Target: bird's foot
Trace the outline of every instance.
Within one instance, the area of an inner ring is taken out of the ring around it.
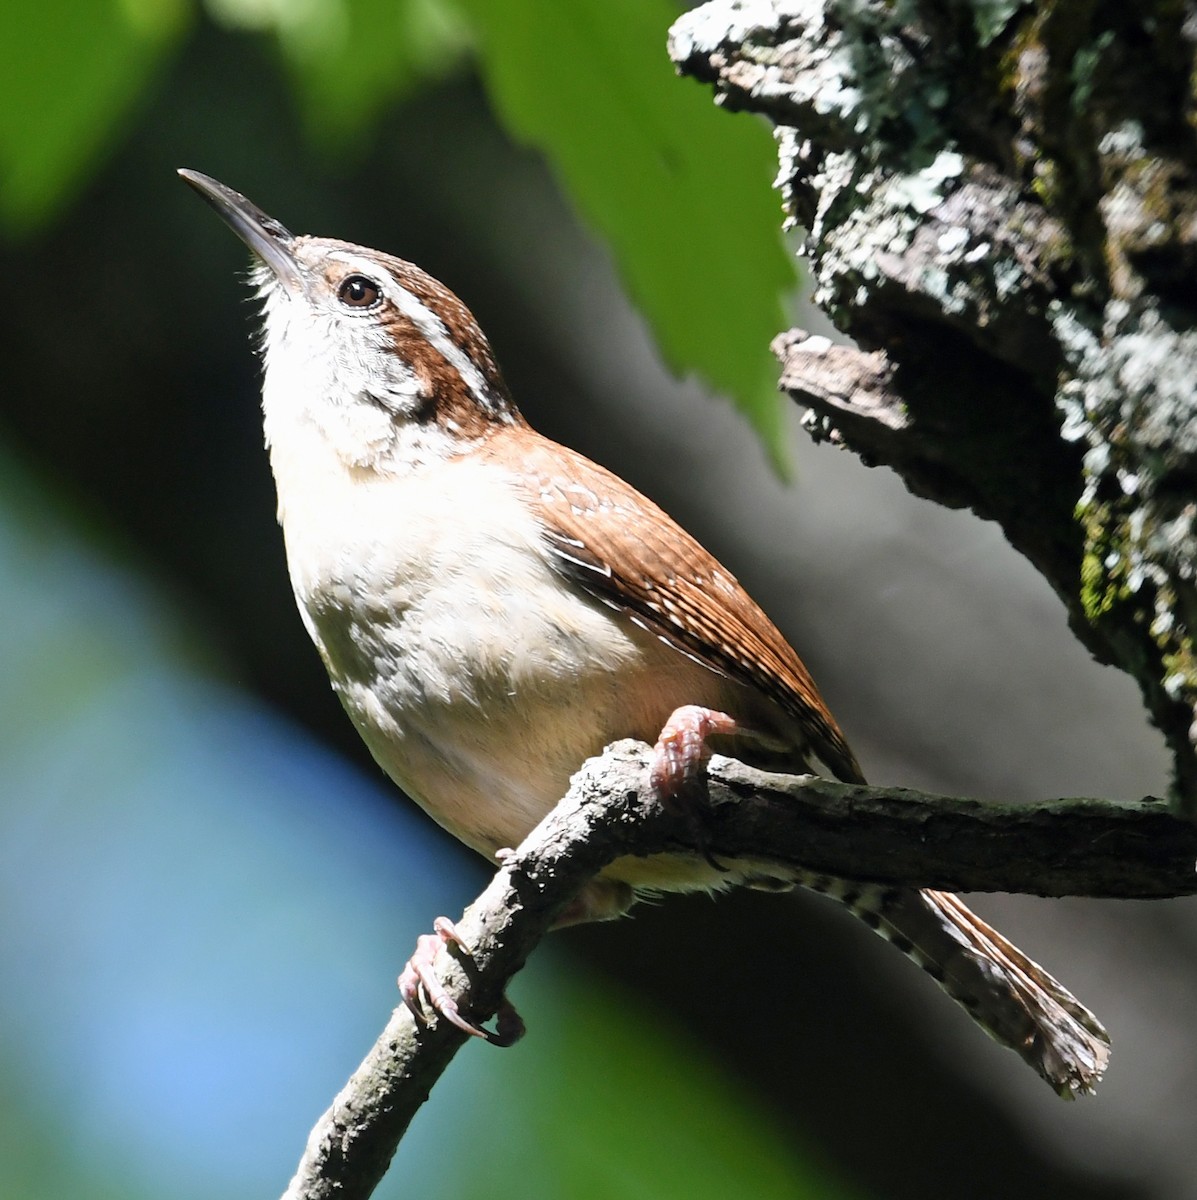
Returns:
[[[675,710],[662,729],[655,746],[650,775],[652,785],[658,796],[667,803],[675,799],[684,788],[696,778],[711,754],[706,740],[713,735],[729,735],[742,731],[736,721],[726,713],[695,705],[686,705]]]
[[[688,821],[694,842],[709,865],[720,871],[728,869],[716,860],[709,849],[707,834],[693,805],[685,802],[685,791],[699,775],[712,753],[706,739],[714,735],[730,735],[743,731],[736,721],[726,713],[695,705],[686,705],[675,710],[664,726],[655,746],[650,771],[650,782],[658,798],[668,807],[683,814]]]
[[[398,985],[403,1002],[418,1023],[427,1026],[430,1022],[429,1009],[466,1034],[483,1039],[494,1045],[508,1046],[522,1038],[525,1027],[514,1007],[504,998],[496,1015],[496,1029],[492,1031],[471,1022],[461,1014],[457,1001],[446,990],[435,972],[435,961],[439,953],[450,945],[455,946],[459,956],[467,963],[472,961],[471,951],[451,920],[442,916],[433,921],[434,933],[421,935],[417,940],[416,949],[399,976]]]

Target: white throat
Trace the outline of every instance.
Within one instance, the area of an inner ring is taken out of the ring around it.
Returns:
[[[305,297],[293,297],[272,278],[259,278],[265,307],[261,346],[264,369],[263,410],[266,438],[277,478],[286,473],[294,451],[334,458],[342,469],[385,471],[403,468],[411,459],[411,441],[442,441],[438,431],[412,421],[427,402],[424,387],[412,368],[394,354],[384,333],[368,323],[308,304]]]
[[[284,524],[288,512],[318,510],[323,499],[363,476],[403,475],[427,462],[444,461],[457,447],[450,435],[432,422],[413,419],[427,401],[420,378],[391,351],[380,334],[369,325],[315,309],[302,298],[293,298],[271,278],[260,281],[264,305],[264,324],[260,339],[264,373],[261,400],[267,447],[278,494],[278,521]],[[352,323],[351,337],[342,326]]]

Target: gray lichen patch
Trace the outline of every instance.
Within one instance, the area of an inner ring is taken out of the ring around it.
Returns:
[[[950,95],[939,80],[921,69],[925,41],[910,20],[918,6],[907,0],[884,4],[839,0],[715,0],[680,17],[670,31],[669,53],[679,68],[714,82],[720,99],[768,113],[776,102],[788,112],[803,111],[803,131],[831,148],[874,147],[927,159],[927,151],[944,143],[940,112]]]
[[[1197,542],[1197,330],[1169,322],[1154,299],[1110,300],[1096,331],[1064,303],[1053,309],[1053,320],[1071,372],[1059,390],[1064,435],[1085,445],[1084,484],[1076,515],[1085,532],[1087,570],[1080,595],[1089,619],[1098,623],[1119,610],[1144,624],[1167,668],[1161,683],[1170,699],[1197,711],[1197,669],[1191,643],[1192,616],[1197,615],[1194,584]]]

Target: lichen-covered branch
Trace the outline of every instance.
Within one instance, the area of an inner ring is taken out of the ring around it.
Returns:
[[[1197,893],[1197,827],[1173,815],[1161,800],[1126,804],[1081,799],[1015,806],[758,772],[731,760],[716,758],[692,800],[709,854],[717,859],[749,858],[771,866],[783,878],[791,867],[842,877],[959,890],[1002,890],[1047,895],[1162,897]],[[585,765],[562,802],[504,862],[493,880],[456,925],[473,953],[468,963],[443,953],[439,974],[463,1011],[480,1020],[496,1012],[509,981],[559,913],[587,881],[618,856],[693,850],[694,815],[655,802],[648,787],[649,747],[622,741]],[[384,1173],[407,1126],[432,1086],[466,1038],[446,1022],[420,1029],[401,1005],[364,1061],[315,1128],[284,1200],[355,1200],[369,1196]]]
[[[1192,636],[1197,604],[1197,3],[1069,4],[1046,1],[947,6],[934,0],[713,0],[678,20],[669,47],[678,68],[714,85],[718,102],[767,114],[776,125],[781,165],[779,184],[790,220],[804,229],[815,300],[863,350],[857,362],[815,353],[800,330],[779,341],[786,388],[815,414],[812,427],[874,462],[893,466],[915,493],[995,520],[1061,595],[1076,633],[1099,658],[1132,673],[1172,752],[1178,800],[1197,816],[1197,663]],[[867,384],[843,374],[866,365]]]

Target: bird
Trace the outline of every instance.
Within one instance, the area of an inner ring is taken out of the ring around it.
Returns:
[[[439,825],[491,860],[519,843],[558,802],[581,764],[616,740],[633,737],[654,746],[651,785],[665,798],[679,795],[713,747],[742,759],[864,783],[861,767],[800,657],[734,576],[663,510],[616,474],[533,430],[513,401],[490,345],[471,312],[446,286],[402,258],[336,239],[293,234],[240,193],[199,171],[179,170],[254,254],[251,278],[262,304],[263,422],[293,590],[301,618],[345,710],[380,768]],[[832,896],[925,969],[998,1042],[1014,1050],[1065,1099],[1092,1093],[1109,1060],[1110,1041],[1101,1023],[1066,989],[950,893],[837,879],[749,862],[721,863],[697,851],[618,859],[585,887],[560,924],[623,916],[640,896],[727,888],[807,886]],[[438,949],[460,938],[443,916],[419,944],[399,983],[405,1002],[425,1021],[427,1007],[468,1033],[481,1034],[439,985],[432,968]]]

